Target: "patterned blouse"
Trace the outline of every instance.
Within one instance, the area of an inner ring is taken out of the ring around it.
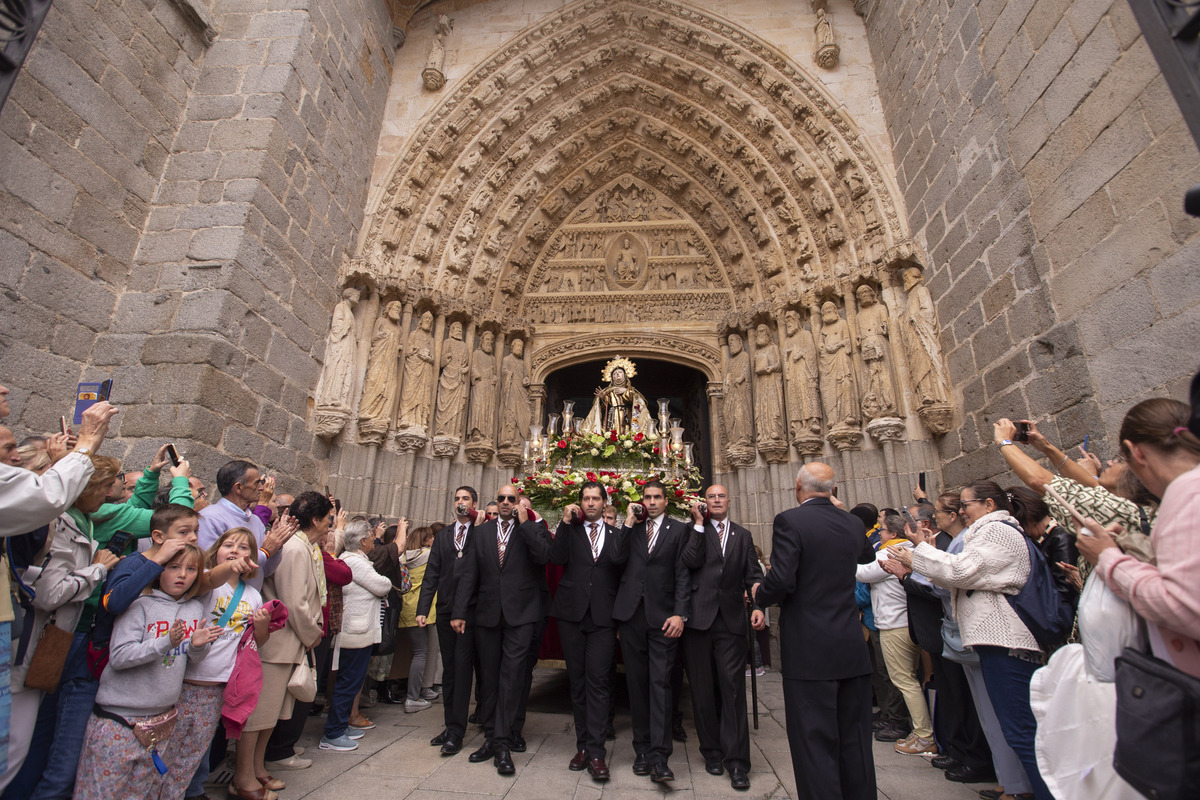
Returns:
[[[1133,502],[1110,492],[1102,487],[1089,487],[1063,476],[1057,476],[1049,483],[1050,487],[1085,516],[1090,516],[1102,525],[1119,522],[1124,531],[1114,537],[1121,550],[1144,563],[1155,563],[1154,549],[1149,536],[1143,532],[1142,509]],[[1064,524],[1072,520],[1070,513],[1050,492],[1046,492],[1044,498],[1052,517]],[[1092,565],[1080,556],[1077,565],[1085,582],[1092,569]],[[1150,530],[1157,510],[1145,507],[1145,530]]]

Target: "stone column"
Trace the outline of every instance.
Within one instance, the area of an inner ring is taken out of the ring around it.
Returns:
[[[710,444],[713,461],[713,474],[715,479],[718,475],[723,477],[729,475],[729,468],[724,446],[722,407],[721,401],[724,395],[723,383],[719,381],[711,381],[707,383],[706,392],[709,400],[710,414]]]
[[[879,418],[867,424],[867,431],[871,436],[883,449],[888,486],[892,495],[891,502],[907,505],[901,491],[895,456],[895,443],[903,440],[905,429],[905,422],[898,418]]]

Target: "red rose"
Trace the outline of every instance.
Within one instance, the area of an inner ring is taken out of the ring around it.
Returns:
[[[513,477],[511,481],[511,483],[515,485],[516,484],[520,482],[520,479],[517,477]]]
[[[657,454],[660,452],[658,446],[654,446],[653,449],[653,453]]]
[[[619,437],[617,431],[613,429],[610,436],[610,440],[613,442],[617,442]]]
[[[675,492],[675,496],[678,497],[683,497],[685,493],[683,490],[677,489]]]
[[[567,446],[567,442],[564,440],[559,440],[557,443],[557,447],[560,449],[565,449]]]
[[[549,479],[544,479],[539,482],[542,485],[549,485],[553,482]]]
[[[563,475],[564,475],[568,474],[566,469],[558,469],[554,471],[558,474]]]
[[[644,437],[643,433],[640,432],[635,434],[633,438],[635,442],[639,442],[643,441]]]

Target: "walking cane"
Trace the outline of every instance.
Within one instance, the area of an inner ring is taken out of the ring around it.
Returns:
[[[752,624],[748,624],[748,662],[750,669],[752,697],[753,721],[753,726],[756,731],[759,729],[759,721],[757,679],[756,669],[754,663],[754,638],[755,632]],[[747,611],[748,615],[748,623],[753,611],[753,607],[748,607]]]

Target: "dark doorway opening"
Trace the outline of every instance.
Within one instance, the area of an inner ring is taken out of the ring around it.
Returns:
[[[652,359],[633,359],[638,372],[630,383],[647,398],[654,416],[658,416],[658,399],[665,398],[670,401],[670,416],[681,418],[681,425],[685,430],[684,439],[693,443],[693,457],[706,485],[712,481],[712,463],[709,405],[707,394],[707,378],[701,371],[667,361]],[[544,381],[546,392],[546,414],[561,412],[563,401],[575,401],[575,414],[581,418],[587,415],[594,401],[594,389],[604,385],[603,372],[607,358],[568,366],[551,373]]]

